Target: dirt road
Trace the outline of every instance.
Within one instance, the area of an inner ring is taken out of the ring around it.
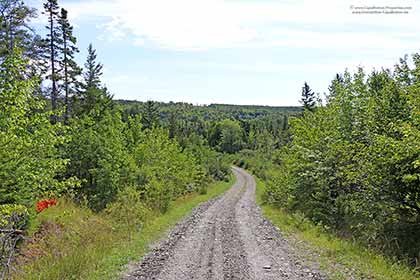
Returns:
[[[158,279],[162,280],[207,279],[311,279],[324,279],[317,270],[306,267],[294,256],[290,247],[275,227],[261,215],[261,210],[255,205],[255,181],[253,177],[242,169],[234,168],[233,171],[238,181],[222,196],[202,204],[193,211],[191,215],[178,224],[169,234],[167,238],[159,243],[142,261],[134,267],[125,279]]]

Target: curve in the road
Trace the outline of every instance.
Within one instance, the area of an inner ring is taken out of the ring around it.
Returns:
[[[159,243],[136,267],[125,279],[149,279],[172,280],[195,279],[203,280],[212,279],[311,279],[324,279],[317,270],[306,267],[292,254],[289,246],[274,226],[262,216],[260,208],[255,204],[255,192],[256,184],[254,178],[241,168],[233,167],[236,180],[235,184],[222,196],[202,204],[193,211],[191,215],[178,224],[169,234],[167,238]]]

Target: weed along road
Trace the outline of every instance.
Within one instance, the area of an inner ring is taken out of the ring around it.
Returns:
[[[302,261],[293,255],[291,248],[274,226],[262,216],[261,212],[255,201],[255,192],[256,184],[254,178],[242,169],[234,167],[233,171],[237,181],[224,195],[200,205],[186,218],[175,227],[168,235],[166,239],[161,241],[139,264],[134,265],[124,279],[150,279],[173,280],[198,279],[324,279],[318,270],[304,265]]]

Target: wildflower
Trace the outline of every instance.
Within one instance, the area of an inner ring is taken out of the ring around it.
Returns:
[[[57,204],[57,199],[45,199],[38,202],[37,201],[36,207],[36,211],[39,213],[43,211],[44,209],[48,208]]]

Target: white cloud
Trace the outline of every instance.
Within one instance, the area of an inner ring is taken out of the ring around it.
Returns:
[[[417,23],[419,2],[414,0],[381,0],[383,5],[401,3],[405,5],[413,6],[414,10],[408,15],[352,15],[350,5],[368,5],[375,2],[371,0],[360,1],[354,0],[337,1],[333,0],[313,1],[276,2],[254,1],[192,0],[108,0],[102,1],[89,0],[81,2],[73,2],[66,5],[73,19],[80,19],[93,16],[104,17],[107,22],[101,27],[104,31],[103,37],[112,40],[122,39],[129,33],[134,36],[133,43],[137,45],[144,45],[148,43],[164,48],[187,50],[198,50],[214,48],[229,48],[241,46],[271,46],[275,45],[286,46],[321,47],[335,46],[339,44],[349,46],[356,44],[361,47],[369,47],[381,45],[399,48],[406,43],[394,39],[406,38],[411,39],[419,33],[420,27]],[[320,25],[332,27],[348,27],[356,24],[365,25],[367,30],[372,26],[397,30],[393,37],[388,31],[377,34],[366,33],[362,30],[344,33],[319,30],[314,33],[313,29]],[[289,30],[284,27],[294,25],[294,29]],[[277,30],[273,34],[270,29]],[[278,26],[283,26],[280,32]]]

